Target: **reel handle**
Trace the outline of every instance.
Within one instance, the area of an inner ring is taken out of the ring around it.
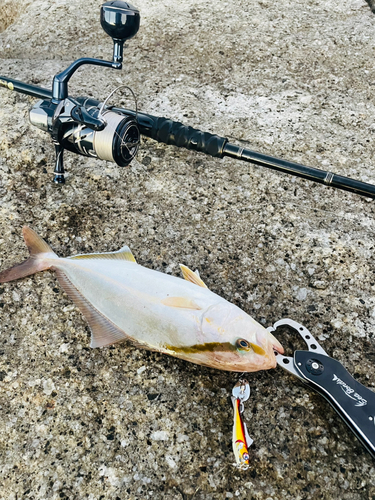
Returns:
[[[52,90],[52,101],[57,104],[68,97],[68,82],[77,69],[82,65],[87,64],[108,67],[119,70],[122,69],[123,55],[123,46],[125,41],[135,36],[139,29],[140,23],[140,14],[138,10],[129,3],[118,0],[112,0],[101,5],[100,17],[101,25],[104,31],[113,38],[114,45],[112,62],[93,58],[81,58],[72,63],[70,66],[60,73],[54,76]]]

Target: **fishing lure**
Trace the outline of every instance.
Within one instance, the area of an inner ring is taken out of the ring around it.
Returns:
[[[237,467],[242,470],[248,469],[249,465],[249,454],[248,450],[253,442],[248,433],[246,425],[243,419],[244,405],[242,404],[250,398],[250,386],[246,379],[240,379],[234,387],[232,391],[232,396],[231,398],[234,410],[233,435],[232,443]]]

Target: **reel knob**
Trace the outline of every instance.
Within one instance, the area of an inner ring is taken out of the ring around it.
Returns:
[[[140,15],[139,10],[130,4],[119,0],[113,0],[105,3],[101,6],[101,10],[100,19],[103,30],[111,37],[116,40],[125,41],[135,36],[139,29],[140,23]]]

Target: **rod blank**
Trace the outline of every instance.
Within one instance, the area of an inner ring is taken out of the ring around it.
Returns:
[[[375,199],[375,185],[370,184],[326,171],[277,158],[260,153],[228,143],[224,147],[223,156],[227,156],[264,167],[279,171],[339,189],[349,191],[367,197]]]

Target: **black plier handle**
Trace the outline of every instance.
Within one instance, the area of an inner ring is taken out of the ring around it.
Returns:
[[[361,384],[352,377],[340,362],[328,356],[324,350],[308,330],[302,325],[290,319],[283,319],[276,322],[273,326],[268,328],[271,333],[281,326],[288,326],[298,332],[305,341],[308,347],[308,351],[296,350],[292,358],[275,353],[278,365],[297,377],[326,399],[375,459],[375,393]]]

